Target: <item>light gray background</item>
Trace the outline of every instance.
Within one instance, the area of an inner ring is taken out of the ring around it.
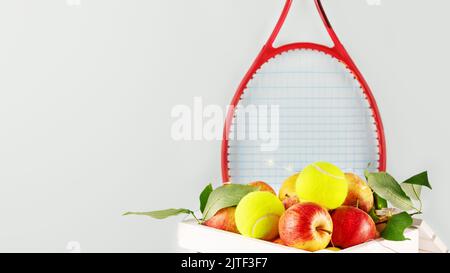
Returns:
[[[120,217],[125,210],[148,210],[172,207],[197,207],[197,194],[207,182],[220,183],[220,142],[174,142],[170,135],[172,107],[177,104],[191,105],[194,96],[202,96],[205,103],[228,104],[236,87],[272,28],[282,5],[282,0],[27,0],[1,0],[0,8],[0,251],[65,252],[68,241],[79,241],[83,252],[144,252],[177,251],[175,233],[178,218],[162,221],[136,217]],[[389,171],[400,179],[424,170],[429,170],[434,190],[425,192],[425,218],[445,241],[450,244],[449,152],[450,126],[449,87],[450,39],[448,35],[450,0],[381,0],[381,6],[368,5],[367,0],[324,0],[324,4],[339,35],[374,90],[385,124],[388,143]],[[283,36],[285,41],[314,38],[320,42],[324,35],[311,35],[324,32],[309,1],[297,0],[304,4],[303,19],[293,18]]]

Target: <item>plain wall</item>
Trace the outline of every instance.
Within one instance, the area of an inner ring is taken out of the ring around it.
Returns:
[[[174,207],[197,208],[198,193],[209,182],[220,184],[220,141],[177,142],[171,139],[172,109],[177,104],[192,105],[194,96],[202,97],[204,102],[224,106],[229,103],[238,84],[270,32],[283,4],[281,0],[95,0],[2,0],[0,7],[0,251],[65,252],[69,241],[79,242],[83,252],[163,252],[178,251],[175,235],[176,225],[183,217],[160,221],[137,217],[121,217],[126,210],[150,210]],[[450,182],[448,176],[450,161],[449,83],[450,39],[448,32],[450,0],[381,0],[381,5],[369,5],[378,1],[356,0],[324,0],[324,5],[337,32],[370,84],[378,101],[386,129],[389,171],[401,180],[426,169],[435,189],[424,191],[424,217],[446,243],[450,245]],[[293,17],[280,40],[315,39],[322,41],[326,37],[310,0],[296,0],[305,5],[299,17]]]

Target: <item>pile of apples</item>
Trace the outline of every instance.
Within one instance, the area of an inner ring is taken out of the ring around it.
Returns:
[[[345,179],[348,183],[348,194],[342,205],[333,210],[329,210],[318,204],[310,202],[302,202],[296,192],[296,184],[299,174],[294,175],[286,179],[277,195],[273,188],[263,181],[252,182],[248,185],[257,186],[260,191],[270,192],[278,197],[285,207],[285,211],[279,218],[275,234],[272,238],[263,238],[275,243],[308,251],[318,251],[326,248],[335,251],[355,246],[377,238],[379,234],[375,223],[369,215],[374,205],[374,197],[371,189],[364,180],[355,174],[345,172]],[[229,207],[221,210],[213,217],[203,224],[207,226],[239,234],[235,219],[236,207]]]

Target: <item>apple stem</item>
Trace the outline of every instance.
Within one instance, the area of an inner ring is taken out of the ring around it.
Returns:
[[[419,211],[411,214],[409,215],[412,216],[423,214],[421,213],[423,212]]]
[[[330,236],[332,233],[332,232],[325,229],[319,228],[315,229],[318,231],[322,231],[328,233]]]

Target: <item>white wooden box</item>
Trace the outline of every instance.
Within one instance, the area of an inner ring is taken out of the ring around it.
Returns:
[[[181,248],[191,251],[205,253],[311,253],[305,251],[260,240],[245,237],[241,235],[212,228],[198,224],[195,220],[187,220],[180,223],[178,227],[178,243]],[[337,252],[327,250],[317,251],[320,253],[407,253],[430,252],[448,252],[447,248],[436,236],[429,226],[423,220],[415,220],[414,227],[407,230],[405,236],[411,240],[399,242],[388,241],[383,239],[379,239]]]

